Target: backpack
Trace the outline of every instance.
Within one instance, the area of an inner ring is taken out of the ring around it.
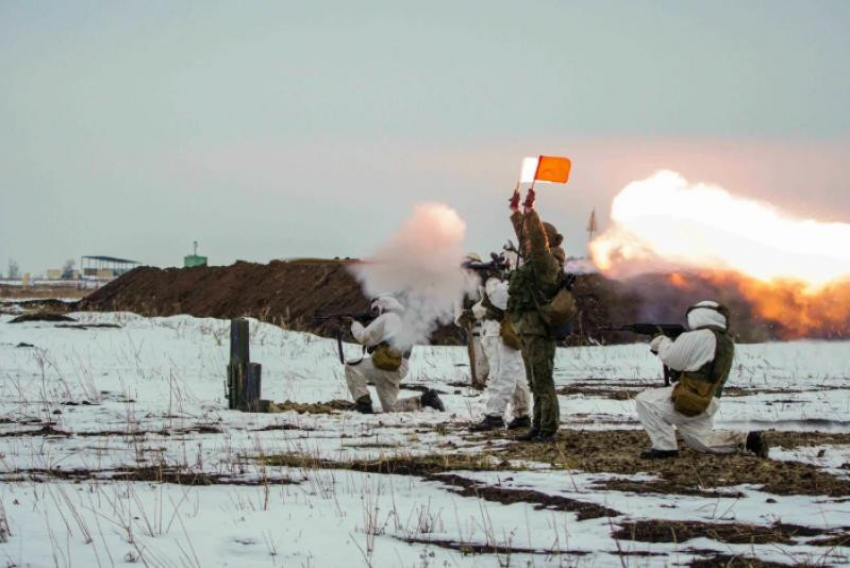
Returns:
[[[563,339],[572,333],[572,322],[578,312],[576,301],[570,289],[573,279],[563,274],[555,294],[547,303],[539,303],[535,297],[535,303],[539,314],[549,329],[551,337],[555,339]]]

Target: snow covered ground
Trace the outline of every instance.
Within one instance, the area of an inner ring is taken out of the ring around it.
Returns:
[[[3,566],[112,566],[136,563],[148,566],[661,566],[744,557],[785,564],[803,562],[836,565],[850,563],[850,435],[850,342],[803,342],[740,346],[729,385],[735,389],[722,401],[717,427],[773,429],[784,443],[773,451],[775,474],[802,478],[803,491],[766,490],[764,464],[753,458],[683,457],[677,467],[694,469],[694,490],[659,490],[671,476],[633,459],[633,467],[606,469],[604,459],[584,464],[569,444],[624,435],[635,447],[602,449],[597,453],[638,452],[642,443],[629,394],[661,383],[661,367],[644,345],[563,349],[558,351],[556,381],[561,388],[562,439],[548,454],[533,454],[504,436],[470,436],[463,427],[483,415],[484,395],[465,386],[469,370],[464,349],[443,347],[416,348],[406,386],[441,390],[448,411],[369,415],[317,409],[317,413],[246,414],[225,409],[224,371],[228,357],[229,321],[188,317],[146,318],[127,313],[78,313],[78,324],[8,323],[12,316],[0,316],[0,558]],[[263,397],[279,402],[316,403],[348,398],[335,342],[252,321],[251,359],[263,364]],[[700,473],[727,464],[740,468],[733,482],[700,478]],[[828,483],[812,490],[807,477]],[[358,347],[347,345],[347,356],[357,357]]]

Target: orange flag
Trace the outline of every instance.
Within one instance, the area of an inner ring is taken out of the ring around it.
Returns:
[[[571,162],[569,158],[563,157],[544,156],[540,155],[539,159],[534,177],[534,181],[540,181],[556,183],[567,183],[571,168]]]

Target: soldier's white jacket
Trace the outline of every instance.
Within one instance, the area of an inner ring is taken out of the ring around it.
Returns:
[[[716,337],[710,329],[705,329],[706,326],[716,326],[727,330],[727,323],[725,317],[716,310],[709,308],[695,308],[688,315],[688,326],[692,331],[681,334],[675,341],[663,336],[656,337],[651,344],[651,349],[656,352],[664,364],[671,369],[678,371],[695,371],[714,359],[716,348]]]
[[[404,307],[394,298],[385,296],[374,301],[372,305],[382,313],[365,328],[360,322],[354,321],[351,326],[351,333],[357,342],[368,347],[374,347],[383,342],[390,342],[402,332],[403,327],[402,320],[399,314],[404,311]]]
[[[485,285],[485,292],[491,303],[496,307],[502,310],[506,310],[508,299],[508,282],[504,282],[497,278],[493,277],[488,279]],[[477,319],[482,320],[482,337],[488,337],[499,336],[501,326],[500,322],[495,320],[485,319],[487,310],[483,305],[481,300],[472,307],[473,313]]]

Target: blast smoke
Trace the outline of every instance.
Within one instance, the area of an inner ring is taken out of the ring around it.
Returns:
[[[844,243],[850,242],[850,224],[821,222],[798,218],[780,211],[769,204],[736,196],[721,187],[702,183],[692,184],[675,172],[661,171],[647,179],[631,183],[617,195],[612,205],[611,219],[614,226],[590,243],[593,260],[605,273],[617,276],[639,273],[668,271],[682,268],[694,270],[728,270],[765,282],[782,279],[800,281],[813,290],[846,278],[850,272],[850,251]]]
[[[456,211],[443,204],[429,203],[417,205],[412,214],[402,225],[399,231],[380,248],[375,255],[352,268],[355,277],[360,281],[367,296],[372,297],[388,293],[395,295],[406,308],[402,316],[404,327],[403,335],[394,339],[395,346],[403,349],[428,342],[430,335],[438,326],[452,320],[454,303],[466,292],[474,288],[474,282],[460,266],[464,256],[462,245],[467,227]]]

